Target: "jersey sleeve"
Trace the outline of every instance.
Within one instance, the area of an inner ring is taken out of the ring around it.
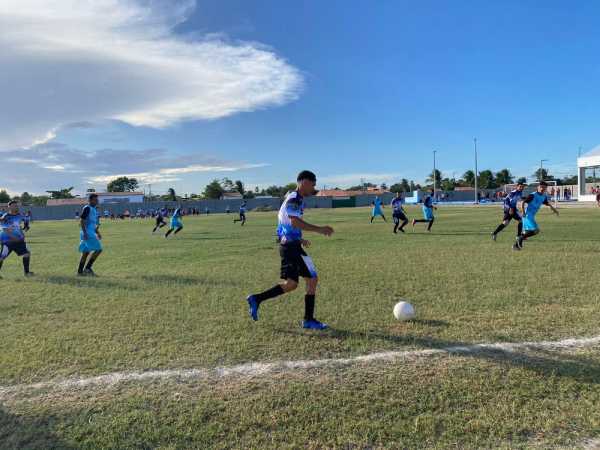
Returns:
[[[288,217],[302,217],[302,199],[298,198],[297,194],[291,194],[287,201],[286,210]]]
[[[82,220],[83,219],[87,219],[88,218],[90,213],[90,209],[89,205],[86,205],[83,209],[80,216]]]

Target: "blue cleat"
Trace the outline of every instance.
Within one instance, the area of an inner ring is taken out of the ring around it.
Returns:
[[[246,298],[249,306],[249,313],[253,321],[258,321],[258,313],[259,305],[256,299],[253,295],[251,295]]]
[[[328,325],[319,321],[315,319],[311,319],[313,320],[304,320],[302,324],[302,325],[304,329],[308,329],[323,330],[328,328]]]

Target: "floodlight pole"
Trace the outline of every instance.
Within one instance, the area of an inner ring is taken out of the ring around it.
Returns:
[[[479,200],[478,193],[478,164],[477,143],[477,138],[474,138],[474,145],[475,167],[474,179],[475,197],[475,204],[478,204]]]

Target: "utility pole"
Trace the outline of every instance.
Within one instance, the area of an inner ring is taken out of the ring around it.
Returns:
[[[437,187],[436,160],[436,155],[437,151],[435,149],[433,152],[433,181],[434,199],[438,198],[436,196]]]
[[[478,164],[477,143],[477,138],[474,138],[474,145],[475,167],[474,179],[475,195],[475,204],[478,204],[479,200],[478,191]]]

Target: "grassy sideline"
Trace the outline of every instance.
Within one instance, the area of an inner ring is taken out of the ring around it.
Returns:
[[[275,213],[250,213],[246,228],[231,224],[233,216],[217,215],[184,219],[185,229],[174,239],[151,235],[151,221],[104,222],[103,229],[106,252],[97,263],[98,279],[75,278],[78,236],[76,221],[34,223],[29,238],[35,279],[23,279],[19,260],[11,255],[2,268],[4,294],[0,300],[0,386],[132,370],[225,366],[253,361],[336,358],[387,350],[432,348],[480,342],[534,341],[598,335],[599,298],[596,277],[600,238],[596,229],[600,213],[597,209],[563,209],[559,218],[540,212],[541,235],[534,238],[521,253],[512,252],[514,225],[492,243],[489,234],[501,216],[498,208],[441,207],[431,235],[421,225],[403,235],[392,235],[390,224],[369,224],[367,209],[309,210],[305,218],[312,222],[332,225],[337,233],[331,238],[313,237],[311,252],[322,280],[317,298],[317,317],[333,326],[325,333],[305,332],[298,325],[303,309],[302,292],[263,304],[259,323],[248,320],[244,299],[247,294],[272,286],[278,277],[279,262],[274,237]],[[262,379],[171,383],[129,384],[115,391],[81,392],[0,402],[0,448],[44,448],[39,442],[55,442],[55,448],[322,448],[355,446],[388,448],[573,446],[576,440],[592,436],[600,428],[598,350],[590,349],[568,354],[521,355],[517,361],[503,357],[455,357],[329,370],[308,371]],[[417,308],[418,320],[408,323],[395,322],[390,311],[399,298],[408,298]]]

